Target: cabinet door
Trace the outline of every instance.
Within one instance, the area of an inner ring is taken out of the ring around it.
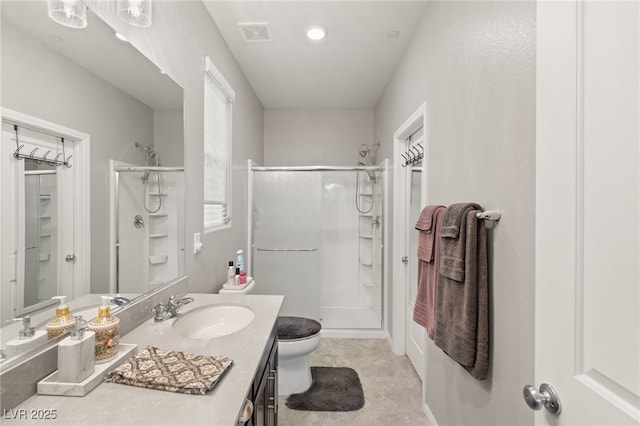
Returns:
[[[268,404],[268,397],[267,393],[268,389],[267,382],[268,382],[267,378],[269,373],[269,368],[265,368],[264,372],[262,376],[259,381],[259,385],[256,392],[254,401],[254,405],[253,424],[256,426],[267,426],[267,419],[266,417],[268,412],[267,408]]]
[[[278,400],[278,361],[277,340],[276,338],[267,367],[268,378],[267,391],[267,426],[277,426]]]

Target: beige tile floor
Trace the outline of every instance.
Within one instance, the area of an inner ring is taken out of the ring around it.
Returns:
[[[421,408],[421,382],[406,356],[396,356],[391,350],[387,341],[383,339],[349,339],[323,338],[318,348],[310,356],[310,365],[317,366],[350,367],[357,371],[362,384],[366,403],[361,410],[350,412],[312,412],[287,409],[284,396],[279,398],[278,426],[347,425],[378,425],[385,426],[408,425],[428,425]]]

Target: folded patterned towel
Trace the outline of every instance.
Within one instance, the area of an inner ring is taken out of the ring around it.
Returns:
[[[181,393],[204,395],[208,391],[212,390],[223,374],[233,362],[230,358],[219,356],[203,356],[184,352],[163,350],[149,346],[112,371],[107,377],[107,381],[141,387]]]

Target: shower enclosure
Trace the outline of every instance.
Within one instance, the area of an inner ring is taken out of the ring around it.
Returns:
[[[256,279],[255,294],[284,294],[285,298],[280,314],[309,317],[321,321],[325,336],[334,333],[347,337],[370,336],[380,331],[382,326],[383,256],[385,185],[386,162],[380,166],[360,165],[356,167],[258,167],[249,161],[249,222],[250,272]]]
[[[183,226],[184,194],[183,167],[137,166],[111,160],[111,258],[110,291],[116,293],[140,293],[182,275],[184,271],[184,230]]]

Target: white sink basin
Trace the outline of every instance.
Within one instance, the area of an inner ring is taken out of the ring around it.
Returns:
[[[255,316],[254,312],[248,307],[239,305],[219,304],[214,304],[197,308],[182,315],[173,323],[173,330],[178,334],[184,337],[196,339],[208,339],[227,335],[239,331],[251,323]]]

